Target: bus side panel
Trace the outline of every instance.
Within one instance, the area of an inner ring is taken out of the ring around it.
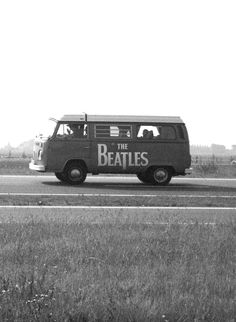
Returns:
[[[92,142],[92,172],[105,173],[136,173],[144,171],[151,166],[169,166],[174,168],[177,173],[183,173],[185,169],[189,167],[190,161],[188,143],[175,141],[167,142],[158,142],[157,140],[147,141],[136,140],[134,141],[129,140],[125,141],[118,141],[116,142],[108,140],[101,140]]]

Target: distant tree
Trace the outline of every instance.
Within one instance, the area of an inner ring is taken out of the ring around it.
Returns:
[[[11,158],[12,157],[12,153],[10,149],[8,152],[8,158]]]
[[[27,156],[25,152],[26,151],[23,151],[22,156],[23,159],[27,158]]]

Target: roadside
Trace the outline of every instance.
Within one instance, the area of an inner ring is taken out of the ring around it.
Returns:
[[[143,198],[140,196],[131,197],[119,196],[112,197],[114,196],[101,197],[92,195],[90,196],[83,195],[75,196],[59,196],[51,196],[50,194],[46,196],[31,196],[27,195],[15,196],[1,196],[0,201],[0,205],[33,206],[87,206],[118,207],[161,207],[199,207],[200,204],[203,207],[223,207],[236,208],[236,199],[232,197],[224,196],[209,198],[209,196],[193,196],[189,198],[178,196],[162,196]]]

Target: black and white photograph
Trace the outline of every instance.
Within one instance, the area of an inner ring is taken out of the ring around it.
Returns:
[[[148,0],[87,0],[47,0],[0,0],[0,283],[0,322],[219,322],[236,322],[236,57],[236,1]]]

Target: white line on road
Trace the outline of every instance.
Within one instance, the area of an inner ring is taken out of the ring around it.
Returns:
[[[227,198],[231,199],[232,198],[236,198],[236,195],[203,195],[183,194],[178,194],[180,195],[174,194],[170,194],[167,196],[163,194],[111,194],[86,193],[77,194],[75,193],[0,193],[0,196],[55,196],[61,196],[82,197],[146,197],[144,198],[151,197],[170,197],[177,198],[175,197],[184,198]]]
[[[236,178],[207,178],[201,177],[197,178],[187,177],[181,177],[175,178],[177,177],[171,179],[174,180],[183,180],[190,181],[192,180],[197,181],[201,180],[202,181],[236,181]],[[112,180],[116,179],[120,179],[125,180],[125,179],[139,181],[134,175],[134,177],[130,176],[102,176],[98,175],[100,176],[88,176],[87,179],[88,179],[92,178],[96,180],[105,179]],[[38,179],[47,178],[53,178],[56,180],[55,176],[53,175],[8,175],[0,175],[0,177],[11,178],[40,178]]]
[[[55,178],[56,180],[56,177],[52,175],[40,175],[42,176],[38,175],[0,175],[0,179],[1,177],[6,178],[40,178],[38,179],[42,178],[40,179],[45,178]]]
[[[236,207],[175,207],[169,206],[171,207],[159,206],[108,206],[41,206],[31,205],[33,206],[27,205],[21,205],[23,206],[17,205],[0,205],[0,208],[22,209],[126,209],[147,210],[152,210],[150,209],[159,210],[232,210],[236,211]]]

